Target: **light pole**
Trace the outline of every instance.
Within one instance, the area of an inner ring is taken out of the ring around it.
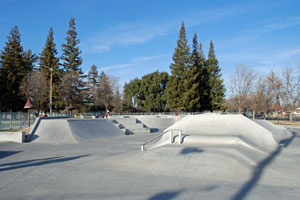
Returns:
[[[41,65],[38,64],[34,66],[42,66],[47,68],[50,69],[51,74],[50,77],[50,106],[49,104],[50,110],[50,116],[52,116],[52,75],[53,69],[52,68],[45,65]]]

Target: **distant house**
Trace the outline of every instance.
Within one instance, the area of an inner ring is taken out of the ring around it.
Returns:
[[[296,108],[296,110],[294,112],[295,115],[300,115],[300,107]]]

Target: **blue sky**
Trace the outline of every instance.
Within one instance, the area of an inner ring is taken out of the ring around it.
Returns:
[[[170,72],[169,66],[172,61],[172,57],[178,36],[179,30],[182,20],[185,22],[188,40],[191,45],[193,33],[198,33],[198,40],[202,42],[205,55],[207,55],[210,39],[214,42],[216,55],[219,61],[225,83],[228,83],[228,78],[235,69],[236,64],[244,64],[251,67],[261,73],[267,73],[271,68],[279,72],[283,66],[293,66],[300,61],[300,0],[249,0],[245,1],[229,0],[210,1],[192,0],[111,0],[0,0],[0,47],[2,51],[12,26],[18,25],[21,34],[22,44],[25,50],[30,49],[35,53],[40,53],[44,47],[49,28],[53,27],[56,46],[61,57],[61,45],[65,40],[69,19],[74,16],[83,60],[82,68],[84,72],[88,72],[91,65],[95,64],[99,70],[118,78],[121,88],[126,82],[156,70]]]

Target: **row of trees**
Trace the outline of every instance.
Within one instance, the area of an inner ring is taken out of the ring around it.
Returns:
[[[254,70],[244,65],[241,64],[236,66],[235,74],[234,72],[230,79],[229,87],[231,94],[230,99],[227,100],[226,104],[229,110],[234,111],[244,112],[248,110],[252,110],[254,116],[257,111],[263,112],[266,117],[270,111],[281,112],[293,112],[300,104],[300,69],[290,67],[286,67],[282,69],[282,71],[277,74],[272,70],[267,74],[259,76],[257,74]]]
[[[177,42],[177,46],[173,55],[173,61],[170,66],[171,70],[171,74],[169,75],[165,72],[155,72],[144,76],[140,79],[134,79],[124,86],[124,98],[127,108],[136,108],[145,111],[206,111],[221,110],[225,109],[224,105],[225,99],[225,88],[221,74],[221,69],[216,58],[212,41],[210,43],[208,58],[206,59],[203,53],[202,44],[197,42],[197,35],[195,32],[193,39],[192,52],[188,44],[184,23],[182,23]]]
[[[45,46],[39,56],[35,55],[29,50],[24,52],[21,42],[21,38],[17,25],[11,31],[3,51],[1,51],[0,62],[0,111],[18,111],[22,110],[28,97],[32,97],[31,98],[37,111],[47,111],[49,108],[49,99],[50,81],[51,73],[50,68],[52,68],[53,86],[53,110],[58,112],[65,109],[70,104],[80,111],[92,110],[97,108],[106,109],[111,108],[115,101],[120,101],[121,96],[119,91],[114,90],[113,86],[117,82],[102,72],[99,77],[96,66],[91,66],[91,71],[88,76],[83,75],[81,68],[82,60],[80,56],[81,52],[79,48],[79,41],[76,30],[74,17],[69,20],[69,27],[65,41],[62,45],[62,53],[61,58],[57,56],[56,44],[54,43],[53,30],[51,27],[47,37]],[[38,61],[38,67],[33,67]]]

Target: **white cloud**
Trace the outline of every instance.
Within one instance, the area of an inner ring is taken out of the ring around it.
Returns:
[[[268,29],[272,31],[281,29],[291,27],[300,25],[300,16],[295,16],[293,17],[284,17],[278,18],[280,17],[274,18],[265,19],[266,23],[264,27],[268,30]]]
[[[264,72],[272,68],[276,68],[279,69],[283,67],[288,65],[289,66],[294,65],[298,60],[300,56],[300,47],[293,47],[295,48],[286,49],[278,51],[260,51],[257,49],[248,49],[244,51],[232,52],[233,53],[222,54],[218,56],[220,62],[224,63],[235,62],[235,64],[244,64],[253,66],[257,71]]]
[[[109,46],[105,45],[97,45],[97,44],[89,47],[85,47],[84,50],[85,52],[100,53],[108,51],[111,49]]]
[[[90,49],[89,53],[96,53],[103,52],[102,48],[98,49],[97,47],[107,47],[103,50],[107,51],[111,50],[115,46],[126,46],[133,45],[142,44],[157,37],[163,36],[168,34],[172,30],[177,29],[183,19],[187,27],[188,26],[193,26],[217,20],[222,19],[227,16],[231,16],[239,14],[245,10],[240,7],[236,6],[237,7],[229,7],[197,12],[183,16],[177,17],[172,18],[174,19],[154,19],[150,22],[141,22],[121,23],[105,30],[94,34],[84,43]]]
[[[143,63],[155,60],[168,56],[168,54],[161,54],[163,55],[158,55],[146,57],[141,57],[133,58],[129,63],[121,64],[112,65],[104,66],[100,68],[100,71],[109,71],[123,69],[127,69],[127,70],[132,68],[143,64]]]

